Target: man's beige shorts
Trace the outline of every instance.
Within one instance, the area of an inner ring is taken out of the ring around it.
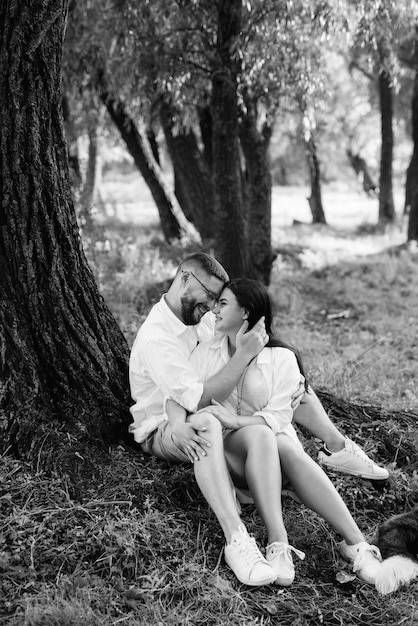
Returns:
[[[178,463],[186,463],[190,464],[190,460],[177,445],[173,442],[171,425],[169,421],[164,421],[156,430],[151,433],[145,441],[139,444],[142,450],[149,455],[153,455],[168,461]]]

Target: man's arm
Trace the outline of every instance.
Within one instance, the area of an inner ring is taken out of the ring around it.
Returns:
[[[236,350],[231,358],[220,371],[205,381],[202,396],[199,403],[199,408],[203,408],[211,404],[211,399],[221,403],[233,390],[236,386],[247,365],[264,347],[268,339],[265,332],[264,318],[261,318],[250,331],[247,331],[248,323],[246,320],[237,334],[236,343]]]
[[[196,425],[192,425],[186,421],[187,415],[186,410],[173,400],[169,399],[166,403],[166,412],[172,428],[172,437],[174,442],[183,452],[187,456],[191,462],[198,461],[200,456],[206,456],[207,451],[204,449],[210,447],[210,443],[198,433],[206,431],[206,427],[203,425],[197,429]]]

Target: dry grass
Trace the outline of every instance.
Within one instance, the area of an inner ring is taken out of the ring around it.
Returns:
[[[7,457],[0,460],[0,624],[15,626],[178,625],[309,626],[313,625],[346,626],[416,625],[418,619],[415,584],[392,596],[380,598],[372,587],[357,580],[339,584],[335,574],[349,569],[336,552],[336,535],[315,514],[285,498],[285,517],[292,543],[307,553],[306,560],[298,563],[296,582],[286,591],[271,586],[253,590],[239,584],[222,561],[222,533],[194,483],[191,469],[169,466],[154,459],[144,459],[138,452],[121,447],[111,450],[109,465],[102,468],[100,484],[91,485],[79,501],[72,501],[64,479],[34,472],[23,463]],[[330,227],[292,226],[288,219],[292,211],[290,203],[295,192],[276,190],[275,194],[285,211],[274,216],[274,241],[279,253],[272,277],[271,292],[277,307],[276,324],[282,335],[300,347],[313,385],[345,399],[385,406],[385,418],[353,418],[342,411],[333,415],[343,428],[383,462],[391,464],[393,474],[385,488],[378,491],[368,482],[332,474],[332,479],[366,534],[371,537],[382,520],[418,501],[417,455],[418,433],[415,416],[396,414],[396,409],[417,412],[417,258],[383,248],[400,243],[402,231],[372,237],[363,224],[365,216],[353,214],[349,225],[347,203],[357,207],[356,198],[345,199],[344,210],[338,215],[336,191],[329,214]],[[155,213],[144,198],[144,228],[139,218],[131,224],[133,178],[120,178],[114,182],[113,196],[119,198],[116,213],[103,220],[103,230],[91,239],[86,248],[104,296],[131,343],[142,318],[161,291],[160,282],[170,278],[185,249],[167,247],[158,235]],[[244,521],[262,545],[265,532],[255,511],[250,506],[244,509]],[[297,218],[307,222],[309,217],[302,215],[302,204],[295,208]],[[307,449],[315,455],[316,443],[306,439]],[[372,202],[358,197],[360,206]],[[112,204],[110,192],[103,200]]]

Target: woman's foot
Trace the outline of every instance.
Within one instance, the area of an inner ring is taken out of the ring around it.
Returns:
[[[351,545],[347,544],[345,540],[338,544],[338,548],[343,557],[349,561],[352,565],[353,572],[360,578],[366,582],[374,584],[377,575],[380,569],[382,559],[379,548],[364,541]]]
[[[224,554],[226,562],[235,574],[239,581],[247,585],[254,586],[266,585],[274,582],[275,578],[275,573],[270,565],[260,552],[257,546],[254,538],[249,535],[242,523],[232,535],[231,541],[225,545]]]
[[[305,557],[305,554],[286,543],[282,542],[274,542],[266,546],[266,559],[273,569],[276,575],[275,585],[288,586],[293,583],[295,575],[295,570],[291,554],[293,551],[302,561]]]

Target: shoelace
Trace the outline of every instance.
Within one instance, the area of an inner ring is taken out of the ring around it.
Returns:
[[[254,538],[250,536],[246,537],[239,538],[234,540],[241,555],[251,567],[258,562],[264,560],[257,546],[256,542]]]
[[[294,546],[283,544],[280,548],[273,546],[272,550],[274,554],[275,553],[283,554],[284,553],[290,557],[292,552],[296,554],[299,558],[299,559],[304,560],[306,556],[304,552],[295,548]]]
[[[346,442],[346,449],[350,451],[354,455],[360,458],[365,462],[367,462],[370,467],[373,467],[374,463],[373,462],[359,447],[356,443],[350,440]]]
[[[354,560],[353,565],[353,571],[355,572],[360,570],[365,564],[366,554],[370,552],[374,556],[380,561],[382,561],[381,553],[378,547],[373,545],[365,544],[359,548],[358,552]]]

